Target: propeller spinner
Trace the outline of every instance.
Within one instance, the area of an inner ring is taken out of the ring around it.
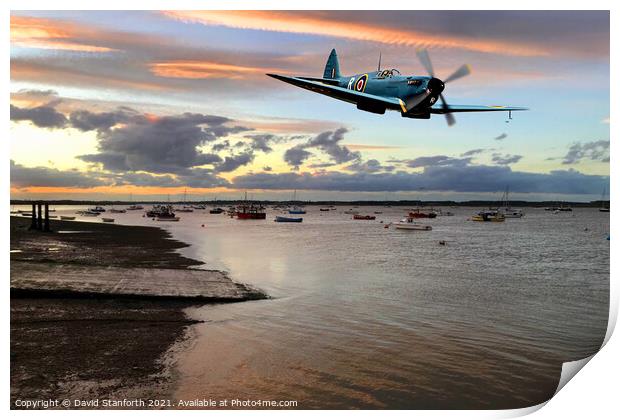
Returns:
[[[447,122],[450,127],[455,123],[455,118],[449,111],[450,108],[442,93],[446,83],[451,82],[468,75],[471,73],[470,65],[465,64],[460,67],[443,81],[435,77],[431,59],[426,49],[417,49],[417,55],[422,65],[431,77],[426,88],[428,93],[424,98],[431,94],[438,94],[440,99],[442,108]]]

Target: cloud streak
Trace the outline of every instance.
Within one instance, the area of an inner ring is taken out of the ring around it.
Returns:
[[[569,164],[575,164],[585,159],[594,160],[592,161],[609,162],[610,160],[610,142],[605,140],[598,140],[600,141],[584,142],[586,143],[578,142],[570,146],[569,150],[562,160],[562,164],[568,165]]]
[[[10,23],[10,28],[11,44],[15,46],[34,48],[78,51],[83,52],[108,52],[114,50],[104,46],[97,45],[99,42],[95,36],[96,32],[86,26],[67,22],[60,22],[56,20],[22,16],[11,16]]]
[[[506,55],[525,56],[543,56],[549,53],[539,46],[516,42],[499,41],[492,39],[480,39],[464,36],[457,36],[442,35],[402,28],[393,28],[367,22],[353,22],[339,19],[337,13],[328,14],[307,12],[265,11],[165,11],[164,15],[186,22],[201,23],[207,25],[217,25],[240,29],[246,29],[325,36],[362,41],[368,41],[391,45],[396,45],[414,47],[446,48]]]

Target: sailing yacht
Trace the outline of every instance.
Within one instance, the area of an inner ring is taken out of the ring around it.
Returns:
[[[187,200],[187,191],[185,188],[184,193],[184,201],[183,199],[184,204],[183,207],[179,208],[175,208],[174,210],[178,212],[184,212],[186,213],[193,212],[193,209],[194,210],[192,206],[188,205]]]
[[[505,218],[520,218],[524,216],[524,212],[520,209],[514,209],[510,207],[509,200],[509,190],[507,186],[506,189],[502,197],[503,207],[504,208],[498,209],[503,214]]]
[[[299,206],[297,205],[287,211],[290,214],[306,214],[306,211],[302,208]],[[293,202],[296,202],[296,191],[295,189],[293,196]]]

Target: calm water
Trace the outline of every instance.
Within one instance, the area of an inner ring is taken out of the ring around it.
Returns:
[[[406,211],[402,208],[358,208],[362,212],[384,211],[373,221],[355,221],[341,211],[321,212],[310,206],[302,224],[274,224],[271,210],[266,221],[240,221],[202,211],[184,214],[180,223],[161,223],[142,218],[140,213],[114,215],[120,223],[167,226],[176,238],[193,245],[181,251],[186,255],[206,262],[205,267],[226,270],[234,280],[259,287],[274,297],[270,300],[223,305],[209,305],[188,309],[191,316],[207,322],[194,327],[194,339],[179,358],[177,398],[297,400],[300,408],[512,408],[533,405],[549,398],[557,386],[562,362],[585,357],[598,349],[606,332],[608,308],[609,272],[609,214],[586,208],[554,215],[541,209],[527,209],[524,219],[507,219],[505,223],[476,223],[465,220],[477,210],[457,207],[455,216],[433,219],[431,232],[411,232],[386,229],[381,221],[397,221]]]

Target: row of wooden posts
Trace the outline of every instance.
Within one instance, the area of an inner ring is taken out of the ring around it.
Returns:
[[[37,202],[32,204],[32,210],[31,223],[30,230],[37,230],[45,232],[50,232],[49,213],[49,204],[45,203]]]

